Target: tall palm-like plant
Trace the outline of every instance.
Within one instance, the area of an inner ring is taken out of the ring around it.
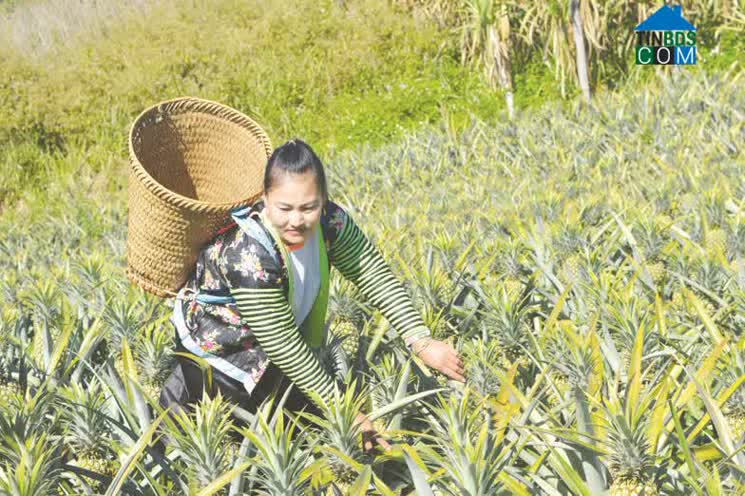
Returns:
[[[520,8],[518,29],[518,33],[529,46],[537,44],[542,46],[545,57],[553,68],[560,83],[561,94],[566,96],[566,82],[570,74],[577,72],[580,86],[589,100],[590,86],[589,50],[600,48],[599,37],[600,26],[602,19],[597,6],[594,2],[582,2],[578,0],[551,0],[546,2],[516,2],[515,6]],[[570,38],[569,29],[570,22],[574,33]]]
[[[580,86],[587,102],[590,103],[591,99],[591,94],[589,78],[589,68],[588,57],[585,45],[585,36],[583,27],[582,16],[580,9],[580,0],[570,0],[570,15],[574,35],[575,49],[577,73]]]
[[[502,88],[505,92],[506,102],[510,118],[514,116],[514,100],[511,70],[511,48],[510,41],[511,35],[510,18],[508,12],[509,3],[500,1],[488,0],[466,0],[462,13],[463,23],[460,28],[461,36],[461,63],[471,63],[482,67],[489,82],[495,88]]]

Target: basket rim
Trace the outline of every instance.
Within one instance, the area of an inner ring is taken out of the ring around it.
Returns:
[[[192,103],[214,106],[220,108],[230,115],[247,122],[249,128],[255,128],[267,154],[267,161],[272,152],[271,140],[264,129],[254,120],[242,112],[225,104],[212,100],[190,96],[181,96],[175,98],[164,100],[145,108],[132,122],[128,135],[128,149],[130,157],[130,167],[145,188],[158,198],[178,206],[201,212],[210,212],[219,213],[238,208],[255,201],[262,193],[261,191],[240,201],[216,203],[193,199],[168,189],[156,180],[152,176],[140,162],[134,150],[133,143],[134,131],[146,116],[164,105],[179,103],[187,104]]]

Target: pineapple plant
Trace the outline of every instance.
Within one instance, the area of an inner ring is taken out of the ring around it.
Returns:
[[[422,445],[419,452],[436,470],[442,473],[437,484],[443,486],[443,494],[482,495],[500,494],[505,491],[504,480],[499,474],[507,463],[506,454],[509,450],[504,449],[499,417],[504,416],[507,420],[513,412],[506,407],[493,413],[483,404],[483,398],[479,398],[472,390],[466,388],[462,396],[453,395],[438,404],[430,406],[431,442]]]
[[[122,340],[127,339],[130,343],[134,342],[142,327],[148,322],[149,318],[144,315],[143,311],[132,297],[124,301],[116,301],[106,308],[103,318],[108,328],[108,344],[107,349],[118,356],[122,348]]]
[[[651,472],[654,467],[653,459],[649,452],[649,443],[647,439],[647,430],[638,427],[633,430],[625,417],[620,414],[611,414],[609,418],[608,433],[608,441],[610,452],[608,465],[613,481],[609,493],[614,496],[623,496],[642,495],[655,496],[659,494],[658,489],[651,477]]]
[[[521,280],[528,272],[523,263],[523,248],[521,242],[515,239],[509,239],[501,251],[497,261],[497,272],[504,275],[509,280]]]
[[[313,458],[303,438],[295,435],[295,431],[301,428],[297,419],[287,422],[281,410],[272,410],[272,400],[268,400],[260,407],[255,420],[256,426],[251,428],[244,427],[238,430],[257,448],[257,454],[250,460],[257,473],[251,482],[255,486],[249,494],[300,496],[307,494],[310,484],[309,477],[304,477],[304,473],[311,465]]]
[[[181,452],[180,468],[186,475],[190,491],[196,491],[207,486],[230,468],[230,452],[226,449],[231,441],[230,434],[234,428],[231,416],[234,406],[218,392],[215,396],[204,395],[201,401],[197,402],[191,411],[181,411],[164,417],[169,433],[170,443]]]
[[[105,410],[106,402],[106,396],[97,380],[93,379],[91,383],[85,384],[72,383],[60,389],[57,398],[60,408],[61,420],[64,430],[65,444],[71,448],[71,454],[74,458],[74,465],[107,477],[113,477],[118,469],[118,465],[111,455],[110,450],[111,443],[110,428],[105,417],[99,413]]]
[[[452,335],[453,333],[450,323],[445,314],[445,309],[425,302],[420,307],[420,311],[423,323],[426,327],[430,329],[432,338],[440,340],[443,340]]]
[[[587,246],[584,228],[581,222],[581,214],[570,213],[570,218],[566,221],[556,226],[558,232],[553,245],[559,257],[568,258],[573,254],[582,253]]]
[[[0,317],[0,389],[12,381],[12,374],[15,368],[15,361],[14,357],[15,349],[13,336],[13,332],[20,321],[14,319],[12,322],[10,318],[5,312]]]
[[[476,339],[468,341],[463,350],[464,361],[465,361],[469,387],[471,387],[484,396],[497,393],[499,390],[501,382],[498,376],[493,370],[494,364],[500,364],[500,368],[507,369],[509,366],[504,352],[498,340],[491,340]]]
[[[456,301],[461,289],[453,280],[439,257],[436,257],[432,246],[424,247],[424,241],[423,237],[417,237],[414,246],[415,251],[410,260],[405,260],[401,254],[395,253],[394,257],[399,261],[399,266],[410,283],[412,300],[415,307],[424,308],[424,313],[430,317],[430,322],[425,321],[426,325],[436,324],[439,319],[435,316],[441,315],[442,320],[440,330],[444,333],[448,332],[448,323],[454,324],[454,317],[448,310]],[[429,327],[435,334],[439,329]]]
[[[415,377],[412,373],[412,364],[408,361],[402,364],[399,357],[392,354],[381,355],[380,361],[372,366],[368,374],[369,390],[369,411],[374,412],[393,404],[404,398],[414,386]],[[397,430],[403,428],[407,430],[417,430],[419,408],[415,405],[405,405],[395,415],[377,418],[372,423],[379,433],[389,430]]]
[[[372,455],[363,452],[360,437],[362,432],[360,425],[355,422],[357,415],[361,411],[368,400],[366,392],[357,393],[357,383],[355,379],[345,390],[340,392],[328,403],[323,403],[316,393],[311,393],[321,408],[320,416],[302,411],[299,415],[303,418],[310,420],[319,430],[317,439],[319,448],[324,455],[324,459],[333,481],[345,494],[358,475],[358,471],[350,464],[350,460],[364,464],[371,461]],[[324,447],[334,447],[333,451],[324,450]]]
[[[52,352],[56,340],[60,333],[58,326],[62,312],[62,301],[58,286],[51,280],[46,280],[39,284],[35,285],[28,295],[24,305],[28,307],[32,315],[33,331],[31,358],[38,369],[45,370],[47,362]]]
[[[325,344],[317,350],[313,351],[316,355],[324,370],[338,382],[344,383],[351,368],[351,360],[347,351],[343,348],[346,338],[332,334],[327,332]]]
[[[634,227],[634,231],[640,243],[641,253],[645,260],[643,266],[656,287],[661,288],[666,281],[667,275],[667,266],[665,262],[664,251],[667,241],[664,233],[665,229],[663,222],[667,222],[666,219],[655,218],[653,219],[644,219],[641,223]]]
[[[17,436],[8,436],[1,446],[4,460],[0,465],[0,494],[19,494],[40,496],[54,494],[58,488],[62,479],[63,469],[60,453],[60,447],[54,441],[51,435],[45,432],[30,433],[22,439]]]
[[[485,295],[485,307],[482,311],[482,336],[486,339],[493,339],[498,342],[504,354],[503,359],[499,362],[503,367],[516,362],[521,366],[525,366],[530,362],[524,353],[530,345],[530,338],[528,334],[532,332],[528,316],[532,309],[528,302],[527,297],[520,300],[513,298],[504,288],[496,294]]]
[[[550,389],[548,396],[548,404],[550,408],[555,408],[564,404],[567,399],[570,392],[571,392],[571,388],[568,377],[559,370],[550,370],[549,373],[551,383],[556,389]]]
[[[170,372],[174,361],[172,350],[171,328],[162,321],[157,321],[156,323],[146,326],[143,332],[134,343],[133,351],[137,368],[138,375],[141,381],[146,396],[157,401],[160,391]],[[121,357],[116,362],[121,368]]]

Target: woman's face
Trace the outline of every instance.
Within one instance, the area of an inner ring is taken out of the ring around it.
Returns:
[[[264,193],[265,213],[286,244],[297,244],[305,242],[316,228],[321,216],[323,205],[323,198],[311,171],[300,174],[285,174],[277,177],[271,189]]]

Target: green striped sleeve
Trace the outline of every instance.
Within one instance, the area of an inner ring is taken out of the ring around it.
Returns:
[[[338,230],[329,250],[329,259],[333,266],[337,268],[344,277],[354,283],[371,303],[382,312],[385,317],[402,338],[409,344],[417,339],[431,334],[401,283],[394,275],[379,250],[360,229],[349,214],[336,204],[331,204],[330,213],[332,218],[331,227]]]
[[[243,321],[251,330],[269,359],[279,367],[300,390],[307,395],[311,391],[316,391],[325,401],[329,401],[333,396],[334,381],[322,367],[319,361],[302,338],[287,300],[281,288],[270,289],[236,288],[232,292]]]

